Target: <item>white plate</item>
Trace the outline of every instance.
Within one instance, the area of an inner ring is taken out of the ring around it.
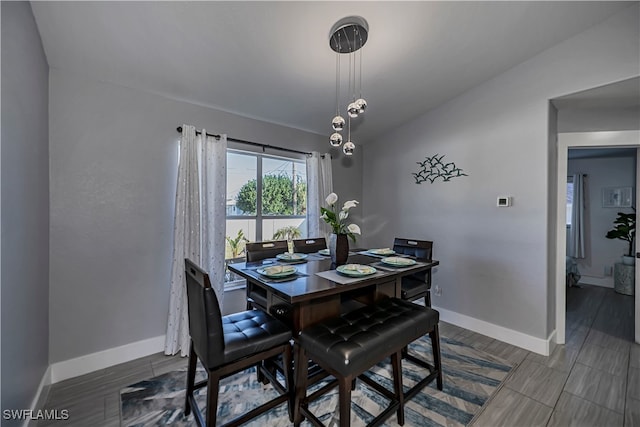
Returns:
[[[398,257],[386,257],[381,260],[382,263],[396,267],[404,267],[411,266],[416,264],[416,261],[410,258]]]
[[[268,267],[263,267],[255,270],[260,274],[270,278],[277,278],[286,277],[294,274],[298,271],[295,267],[291,266],[270,266]]]
[[[368,276],[373,274],[377,271],[374,267],[366,265],[356,264],[347,264],[336,267],[336,271],[342,274],[353,277],[361,277]]]
[[[280,254],[276,255],[276,258],[282,261],[300,261],[305,259],[309,256],[307,254],[299,253],[292,253],[287,252]]]
[[[387,256],[395,254],[395,251],[391,249],[387,248],[381,248],[379,249],[371,249],[366,252],[368,252],[375,255],[383,256]]]
[[[318,253],[321,255],[329,256],[330,254],[330,253],[329,249],[323,249],[318,251]]]

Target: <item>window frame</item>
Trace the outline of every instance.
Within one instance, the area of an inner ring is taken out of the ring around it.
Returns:
[[[265,158],[278,159],[300,163],[306,168],[306,164],[302,159],[283,156],[279,156],[240,150],[238,149],[228,148],[227,153],[231,152],[246,155],[253,155],[257,157],[256,178],[256,193],[257,197],[256,204],[256,215],[227,215],[225,220],[241,220],[254,219],[256,222],[256,241],[264,241],[263,230],[263,221],[271,219],[307,219],[307,213],[303,215],[266,215],[262,214],[263,160]],[[308,211],[308,197],[306,205],[307,205],[306,212]]]
[[[306,175],[306,163],[304,158],[273,155],[252,151],[235,148],[227,148],[227,154],[232,153],[243,155],[255,156],[256,160],[256,193],[257,197],[256,204],[256,211],[255,215],[225,215],[225,226],[228,220],[248,220],[255,221],[255,237],[256,241],[260,241],[264,240],[263,231],[263,221],[273,219],[283,220],[290,219],[299,219],[308,220],[308,196],[306,199],[306,209],[304,215],[266,215],[262,214],[262,198],[263,176],[263,159],[267,158],[294,162],[298,163],[305,168],[305,184],[307,184]],[[226,270],[224,286],[224,291],[230,291],[246,287],[246,281],[242,278],[238,278],[227,270]],[[229,261],[238,261],[242,259],[246,259],[246,251],[245,256],[236,258],[225,259],[225,264]],[[227,277],[231,280],[226,281]]]
[[[567,176],[566,191],[567,189],[567,197],[568,199],[570,193],[572,198],[571,209],[569,209],[569,204],[567,199],[566,203],[566,207],[567,211],[566,216],[566,227],[568,230],[572,226],[571,222],[573,206],[573,176]],[[571,188],[569,188],[570,183],[571,184]]]

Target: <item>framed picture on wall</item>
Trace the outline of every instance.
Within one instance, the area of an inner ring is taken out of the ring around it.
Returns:
[[[633,187],[607,187],[602,190],[603,194],[602,205],[604,207],[618,208],[625,207],[632,207],[633,191],[632,193]]]

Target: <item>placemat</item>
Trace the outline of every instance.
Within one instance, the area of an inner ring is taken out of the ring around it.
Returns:
[[[397,257],[412,258],[411,256],[404,254],[400,254],[396,253],[388,255],[384,255],[374,254],[367,251],[369,250],[363,250],[356,253],[376,258],[384,258],[393,256]]]
[[[398,271],[402,271],[408,269],[414,268],[420,265],[420,263],[412,264],[414,265],[404,266],[395,266],[389,265],[381,262],[377,262],[370,265],[374,266],[372,267],[385,271],[393,272]]]
[[[379,271],[371,275],[366,276],[362,277],[350,277],[341,275],[334,270],[330,270],[326,271],[315,273],[315,274],[321,277],[340,284],[348,284],[357,282],[375,277],[383,276],[388,274],[387,272]]]
[[[322,255],[318,253],[309,253],[307,259],[308,260],[323,260],[330,259],[330,256],[328,255]]]
[[[277,283],[291,281],[296,279],[300,277],[308,277],[308,274],[302,273],[300,271],[296,271],[296,273],[291,275],[279,278],[270,278],[259,274],[256,270],[265,267],[263,266],[254,266],[256,267],[251,267],[243,269],[243,271],[254,273],[254,276],[259,277],[259,279],[267,283]],[[292,263],[273,263],[272,265],[283,265],[290,264]]]

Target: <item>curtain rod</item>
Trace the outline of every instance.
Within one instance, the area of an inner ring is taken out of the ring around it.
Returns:
[[[313,153],[291,149],[264,144],[235,138],[227,137],[227,140],[230,141],[250,145],[260,147],[263,149],[263,153],[266,148],[294,153],[307,155],[311,155]],[[220,140],[220,135],[206,133],[206,136],[213,137]],[[182,128],[180,125],[177,129],[177,133],[182,133]],[[203,133],[196,129],[196,135]],[[324,157],[324,155],[321,156]]]

